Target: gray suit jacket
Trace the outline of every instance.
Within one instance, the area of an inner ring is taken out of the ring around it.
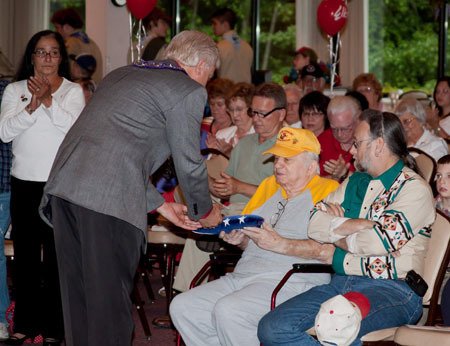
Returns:
[[[150,69],[127,66],[111,72],[100,84],[93,97],[67,135],[60,147],[44,191],[44,196],[41,205],[41,214],[51,222],[51,213],[49,199],[52,195],[97,212],[113,216],[134,225],[146,233],[147,221],[146,213],[161,205],[164,201],[156,189],[149,181],[149,177],[172,154],[178,179],[185,195],[190,217],[197,220],[209,211],[212,205],[208,189],[206,169],[200,151],[200,128],[204,106],[206,102],[206,90],[182,71],[162,69]]]

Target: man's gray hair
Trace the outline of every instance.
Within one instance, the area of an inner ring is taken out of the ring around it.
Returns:
[[[216,44],[211,37],[198,31],[187,30],[181,32],[172,38],[172,39],[164,51],[162,58],[175,60],[187,66],[193,67],[197,66],[200,60],[204,61],[207,65],[218,68],[219,64],[219,52]]]
[[[312,163],[316,163],[317,167],[316,168],[316,172],[319,176],[320,172],[319,159],[319,155],[316,154],[312,152],[304,151],[302,157],[304,159],[306,159],[304,163],[304,167],[305,167]]]
[[[356,121],[359,116],[361,112],[360,106],[356,100],[352,97],[348,96],[334,96],[331,100],[328,106],[327,112],[328,116],[338,113],[341,113],[347,111],[351,111],[354,120]]]
[[[426,113],[424,108],[421,102],[415,99],[404,99],[399,102],[396,107],[394,113],[399,117],[406,113],[409,113],[415,117],[421,124],[425,124],[426,120]]]

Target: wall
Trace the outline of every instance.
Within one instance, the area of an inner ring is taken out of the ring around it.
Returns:
[[[130,44],[129,25],[129,16],[126,6],[122,7],[115,7],[110,0],[86,0],[86,31],[98,45],[103,54],[104,64],[104,75],[108,73],[114,69],[127,64]]]

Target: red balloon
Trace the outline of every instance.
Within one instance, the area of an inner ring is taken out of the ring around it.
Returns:
[[[317,20],[320,27],[327,35],[333,36],[339,32],[345,25],[347,21],[348,11],[346,4],[343,0],[323,0],[318,7],[317,16]]]
[[[156,6],[157,0],[127,0],[127,6],[131,14],[138,19],[142,19],[148,15],[153,9]]]

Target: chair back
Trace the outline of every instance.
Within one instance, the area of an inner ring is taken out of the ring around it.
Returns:
[[[431,237],[425,259],[424,272],[423,278],[427,283],[429,287],[423,299],[423,304],[428,305],[433,298],[437,299],[439,294],[448,264],[450,255],[450,220],[438,210],[437,213],[436,220],[432,226]]]
[[[205,161],[207,169],[208,175],[210,177],[214,179],[218,179],[221,178],[220,172],[224,172],[228,165],[228,161],[229,161],[227,157],[221,154],[213,154],[209,159]]]
[[[414,99],[419,100],[426,99],[428,100],[429,98],[426,92],[419,90],[412,90],[405,92],[398,96],[400,100],[405,99]]]
[[[423,151],[419,149],[415,148],[408,148],[410,153],[415,159],[421,175],[430,185],[433,183],[436,172],[437,166],[436,161],[429,155]]]

